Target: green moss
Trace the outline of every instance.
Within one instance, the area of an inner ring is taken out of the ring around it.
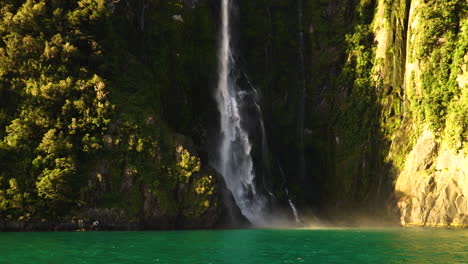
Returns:
[[[465,87],[459,87],[457,79],[461,72],[461,67],[465,64],[464,57],[468,51],[467,42],[467,12],[458,10],[467,10],[466,1],[430,1],[421,5],[419,11],[420,21],[423,25],[416,35],[410,49],[417,49],[416,58],[419,62],[421,71],[420,76],[420,93],[414,93],[409,95],[411,111],[415,113],[415,117],[421,125],[429,124],[431,129],[441,135],[451,148],[455,149],[461,146],[464,136],[466,139],[466,119],[462,118],[467,115],[462,109],[466,102],[462,93]]]

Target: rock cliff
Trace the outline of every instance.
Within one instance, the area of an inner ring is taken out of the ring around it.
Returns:
[[[467,77],[466,68],[468,60],[467,39],[468,21],[466,1],[401,1],[390,4],[380,1],[379,5],[387,11],[377,16],[387,24],[383,28],[403,33],[402,41],[388,44],[392,39],[398,40],[398,34],[391,38],[392,33],[376,34],[377,47],[386,46],[375,56],[383,58],[383,64],[389,63],[394,64],[392,68],[383,69],[383,82],[392,85],[393,80],[399,80],[402,96],[401,103],[402,121],[391,134],[391,147],[387,158],[395,167],[395,188],[401,225],[434,226],[466,226],[467,203],[466,196],[466,176],[468,172],[467,149],[467,112],[468,102],[467,98],[468,88],[464,81]],[[402,20],[393,25],[388,21],[396,14]],[[396,66],[394,61],[400,61]]]

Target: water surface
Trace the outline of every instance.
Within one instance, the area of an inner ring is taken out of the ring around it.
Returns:
[[[193,264],[224,263],[258,264],[263,263],[415,263],[468,263],[468,230],[432,229],[405,229],[362,229],[268,230],[185,231],[163,232],[88,232],[26,233],[0,233],[0,263],[24,264],[89,263],[97,264],[106,263],[116,264],[131,263],[189,263]]]

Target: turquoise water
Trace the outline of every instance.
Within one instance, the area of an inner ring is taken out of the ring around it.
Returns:
[[[258,264],[281,263],[413,263],[417,264],[432,263],[468,263],[468,230],[427,229],[320,229],[318,230],[247,230],[201,231],[149,232],[95,232],[49,233],[0,233],[0,263],[26,263],[30,264],[79,263],[106,263],[115,264],[132,263],[189,263],[193,264],[224,263]]]

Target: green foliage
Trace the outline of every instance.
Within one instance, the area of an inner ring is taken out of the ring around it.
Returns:
[[[200,159],[197,157],[192,155],[180,145],[177,149],[177,154],[179,158],[179,162],[177,164],[177,173],[180,182],[186,186],[180,202],[182,208],[181,210],[183,215],[188,216],[199,216],[205,212],[210,207],[213,193],[214,192],[215,184],[213,176],[200,173]]]
[[[178,163],[177,162],[177,167],[180,181],[187,183],[192,175],[196,172],[200,171],[200,162],[199,158],[195,156],[191,156],[190,153],[181,146],[180,145],[177,149],[177,153],[180,159]]]
[[[466,88],[459,82],[459,78],[463,78],[464,70],[462,69],[467,62],[465,57],[468,52],[468,11],[467,1],[450,0],[452,1],[426,1],[420,6],[418,16],[423,28],[417,32],[413,32],[414,36],[409,48],[417,50],[415,58],[419,63],[421,70],[419,80],[421,84],[416,91],[411,91],[409,95],[411,110],[416,113],[416,120],[421,124],[428,124],[432,130],[438,133],[446,140],[450,147],[455,149],[460,147],[467,137],[466,123]]]
[[[161,1],[151,0],[139,2],[94,0],[66,1],[44,0],[10,1],[0,1],[0,139],[0,158],[2,165],[0,177],[0,216],[21,220],[64,217],[74,210],[91,206],[122,207],[137,220],[141,215],[144,199],[141,189],[150,186],[163,212],[174,215],[179,210],[178,183],[185,183],[196,192],[197,185],[192,185],[192,175],[201,171],[200,159],[177,147],[173,127],[180,131],[190,131],[195,121],[190,98],[209,93],[206,87],[215,69],[216,57],[210,56],[217,40],[208,3],[198,3],[195,9],[184,7],[183,1]],[[174,20],[174,14],[181,14],[183,21]],[[196,107],[205,107],[201,100]]]
[[[201,175],[201,166],[199,158],[190,154],[191,153],[182,146],[178,145],[175,150],[177,163],[171,167],[165,167],[165,177],[157,177],[152,184],[159,208],[163,214],[172,214],[179,211],[184,215],[189,216],[199,216],[210,207],[210,201],[214,188],[214,184],[213,177],[209,175]]]
[[[341,137],[341,142],[343,150],[352,153],[356,147],[365,142],[375,132],[371,129],[376,126],[374,117],[376,108],[373,106],[375,95],[374,83],[371,74],[373,66],[373,62],[374,50],[372,45],[373,39],[373,34],[370,25],[357,24],[353,33],[347,35],[346,38],[348,58],[345,66],[340,77],[339,83],[346,87],[347,98],[339,112],[339,119],[336,133]],[[347,155],[344,151],[343,155]]]
[[[74,205],[77,201],[77,192],[86,179],[80,176],[83,172],[78,165],[88,154],[101,148],[102,137],[110,121],[112,107],[107,97],[108,90],[103,79],[88,70],[90,66],[80,58],[97,54],[97,50],[90,51],[82,45],[85,38],[90,40],[91,36],[73,28],[78,23],[86,21],[86,25],[91,25],[99,18],[105,19],[107,13],[105,9],[96,7],[93,1],[81,1],[73,5],[63,5],[56,1],[37,1],[29,0],[20,5],[7,4],[2,6],[0,14],[1,21],[0,30],[0,75],[2,76],[3,92],[7,97],[16,98],[9,107],[14,107],[9,116],[2,116],[1,124],[5,124],[2,146],[0,150],[6,158],[2,159],[3,169],[3,177],[10,180],[10,187],[5,193],[10,196],[10,202],[1,202],[6,213],[11,209],[18,209],[21,200],[21,210],[14,211],[16,216],[40,212],[54,214],[68,210],[67,206]],[[61,23],[68,17],[77,23]],[[30,192],[33,199],[24,199]],[[12,191],[19,192],[13,195]]]
[[[37,191],[39,196],[54,201],[66,201],[69,194],[70,196],[71,188],[69,179],[75,175],[76,171],[73,160],[69,158],[60,158],[54,160],[52,164],[53,169],[45,168],[40,175],[36,184]]]
[[[193,180],[187,191],[184,194],[182,206],[182,214],[186,216],[199,216],[203,214],[211,206],[213,206],[212,196],[215,188],[215,182],[213,176],[209,175],[199,175],[198,179]],[[216,204],[213,205],[216,206]]]
[[[452,149],[456,150],[462,148],[467,148],[466,143],[468,139],[468,87],[465,87],[462,91],[458,98],[456,97],[452,101],[449,106],[447,110],[446,122],[445,127],[445,132],[446,140],[448,144]]]

